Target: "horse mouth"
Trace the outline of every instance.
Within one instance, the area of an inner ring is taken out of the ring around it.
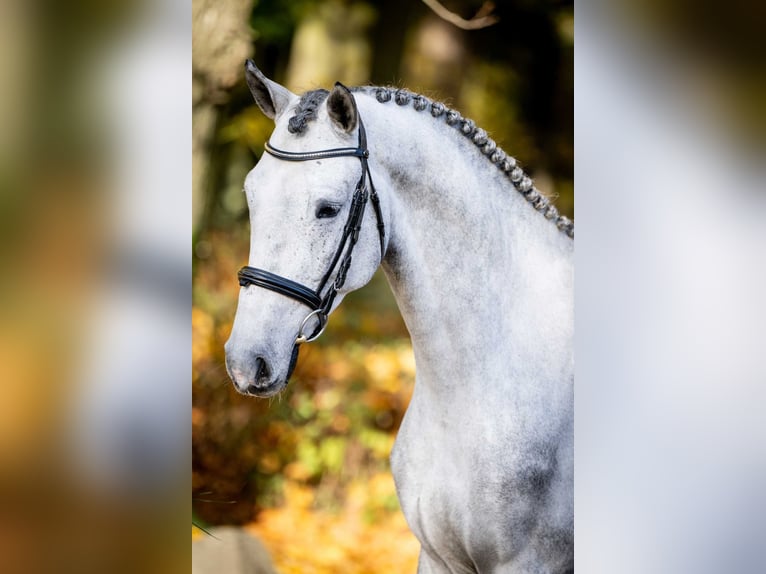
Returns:
[[[243,395],[252,396],[260,398],[269,398],[281,392],[287,385],[287,381],[280,380],[276,380],[265,385],[258,385],[252,384],[243,390],[238,389]]]
[[[252,396],[262,398],[267,398],[275,395],[285,388],[287,384],[287,379],[277,376],[273,378],[272,373],[265,360],[259,357],[254,362],[251,367],[248,363],[245,368],[233,365],[231,360],[228,355],[225,364],[227,372],[237,392],[246,396]]]
[[[247,387],[243,394],[260,398],[268,398],[277,394],[283,390],[287,385],[296,365],[300,346],[294,344],[291,354],[290,363],[288,367],[288,371],[285,379],[277,379],[264,385],[260,385],[252,384]],[[256,381],[262,376],[268,376],[270,373],[267,364],[263,363],[257,369]]]
[[[268,361],[263,357],[256,357],[252,364],[248,360],[243,368],[231,359],[228,350],[225,364],[227,372],[237,391],[242,395],[263,398],[269,398],[279,393],[286,388],[297,362],[299,346],[295,345],[292,350],[290,361],[286,375],[274,373]]]

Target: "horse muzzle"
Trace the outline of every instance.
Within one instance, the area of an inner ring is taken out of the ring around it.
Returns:
[[[245,395],[263,398],[274,396],[283,390],[286,386],[297,362],[299,347],[295,345],[292,351],[286,374],[280,375],[277,369],[265,354],[249,351],[239,352],[228,341],[225,347],[226,353],[226,369],[237,391]]]

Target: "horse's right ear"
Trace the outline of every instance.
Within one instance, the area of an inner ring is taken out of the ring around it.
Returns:
[[[264,114],[271,119],[276,120],[286,109],[292,100],[297,97],[291,91],[277,83],[270,80],[257,68],[252,60],[248,59],[245,64],[245,73],[248,86],[255,101]]]

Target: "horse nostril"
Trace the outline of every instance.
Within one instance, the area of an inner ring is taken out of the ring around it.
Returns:
[[[268,376],[268,369],[265,361],[262,357],[257,357],[255,361],[255,365],[254,380],[257,383],[260,378]]]
[[[247,387],[246,391],[248,394],[255,395],[262,391],[265,386],[267,386],[268,380],[270,376],[270,370],[265,360],[261,357],[256,357],[253,364],[252,381]]]

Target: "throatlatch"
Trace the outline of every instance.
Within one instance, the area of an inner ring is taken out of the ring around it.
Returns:
[[[358,146],[338,148],[308,152],[292,152],[276,149],[267,141],[264,149],[272,156],[285,161],[304,161],[351,156],[359,158],[362,166],[362,172],[354,192],[348,218],[338,247],[318,287],[314,290],[299,283],[262,269],[245,266],[238,271],[239,284],[243,287],[253,285],[267,289],[299,301],[313,310],[302,321],[295,341],[296,345],[316,340],[322,333],[327,325],[328,315],[338,291],[343,287],[351,262],[353,249],[358,240],[368,198],[372,203],[377,220],[381,254],[383,259],[385,247],[385,229],[379,199],[374,186],[368,163],[369,154],[364,126],[353,95],[348,89],[337,81],[336,85],[346,90],[351,98],[358,120]],[[304,330],[312,318],[316,317],[318,324],[311,335],[305,335]],[[325,294],[321,295],[336,268],[338,269],[334,280]],[[366,183],[369,179],[369,191]]]

